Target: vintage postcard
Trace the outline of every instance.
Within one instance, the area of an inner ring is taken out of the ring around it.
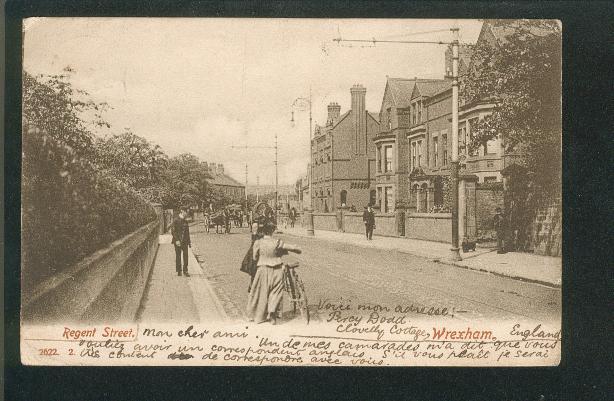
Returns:
[[[23,20],[21,358],[24,365],[197,366],[557,366],[561,356],[561,51],[563,25],[557,20],[146,18],[30,18]]]

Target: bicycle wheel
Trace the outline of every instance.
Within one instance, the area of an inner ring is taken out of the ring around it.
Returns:
[[[292,268],[292,280],[294,283],[294,289],[295,307],[298,307],[304,320],[308,324],[310,320],[308,302],[303,282],[299,277],[297,272]]]

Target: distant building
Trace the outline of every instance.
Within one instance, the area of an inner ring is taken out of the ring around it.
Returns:
[[[340,116],[341,107],[336,103],[331,103],[328,107],[328,118],[325,126],[316,126],[312,143],[312,154],[311,163],[313,184],[311,197],[313,209],[320,212],[331,211],[342,205],[360,207],[375,201],[374,175],[375,159],[375,149],[372,140],[379,130],[379,123],[376,116],[365,109],[366,89],[360,85],[355,85],[350,89],[351,97],[351,109]]]
[[[234,203],[241,203],[245,198],[245,186],[229,176],[225,174],[223,164],[209,163],[208,166],[208,171],[212,178],[208,180],[210,186],[216,190],[220,191]]]

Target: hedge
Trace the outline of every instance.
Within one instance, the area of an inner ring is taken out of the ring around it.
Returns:
[[[153,207],[135,192],[104,172],[99,171],[91,161],[79,155],[70,147],[38,129],[24,129],[22,140],[22,275],[23,285],[33,285],[79,261],[86,256],[154,220],[156,216]]]

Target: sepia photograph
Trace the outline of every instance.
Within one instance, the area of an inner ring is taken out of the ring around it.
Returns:
[[[24,365],[236,366],[557,366],[561,359],[562,273],[562,22],[548,19],[363,19],[32,17],[23,20],[21,216],[21,360]]]

